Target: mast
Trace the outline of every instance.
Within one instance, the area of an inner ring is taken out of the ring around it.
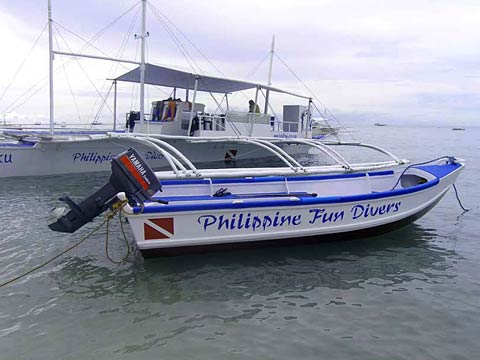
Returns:
[[[142,0],[142,22],[141,45],[141,53],[140,76],[140,128],[143,132],[144,122],[144,99],[145,77],[145,38],[149,35],[146,32],[146,0]]]
[[[50,123],[50,134],[53,135],[54,133],[54,108],[53,85],[53,65],[54,55],[53,50],[52,27],[52,11],[51,0],[48,0],[48,21],[49,43],[49,99],[50,107],[49,111]]]
[[[113,129],[114,133],[116,131],[117,117],[117,81],[115,80],[113,81],[114,89],[114,100],[113,119]]]
[[[267,86],[271,86],[273,63],[274,54],[275,38],[275,34],[274,36],[273,34],[272,39],[270,54],[269,71],[268,70]],[[269,95],[269,89],[267,89],[266,92],[264,113],[266,114],[268,113]]]

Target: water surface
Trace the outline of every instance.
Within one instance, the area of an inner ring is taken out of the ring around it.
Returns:
[[[112,264],[105,257],[105,230],[98,232],[79,247],[48,266],[9,286],[0,289],[0,347],[3,359],[320,359],[475,359],[480,352],[478,337],[480,333],[480,247],[478,242],[480,189],[477,184],[480,173],[480,128],[454,132],[449,128],[369,127],[355,130],[354,137],[383,146],[404,158],[421,161],[444,155],[456,155],[466,159],[467,166],[457,183],[464,205],[473,210],[463,215],[452,191],[432,211],[412,225],[385,235],[360,240],[177,256],[143,260],[137,251],[124,265]],[[64,193],[76,198],[82,198],[103,184],[107,175],[97,174],[24,179],[0,179],[0,283],[48,259],[77,241],[97,224],[91,224],[73,235],[52,233],[46,225],[46,215]],[[111,230],[109,251],[113,258],[120,259],[126,250],[117,221]],[[127,227],[127,237],[133,247],[132,236]]]

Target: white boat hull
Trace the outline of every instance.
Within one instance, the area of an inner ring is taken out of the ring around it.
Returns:
[[[146,206],[143,213],[131,214],[129,220],[138,248],[147,256],[152,253],[196,247],[257,242],[277,243],[287,239],[336,238],[340,236],[350,237],[376,234],[402,226],[417,219],[434,206],[449,189],[463,166],[463,164],[444,176],[438,177],[430,175],[429,182],[400,190],[377,192],[358,190],[359,179],[341,181],[351,181],[352,194],[336,196],[319,196],[315,197],[289,196],[241,199],[215,200],[203,203],[192,201],[184,203],[172,203],[164,206],[152,204]],[[393,181],[396,174],[381,176],[367,176],[367,182],[374,182],[372,190],[384,187]],[[335,186],[335,181],[321,180],[321,187]],[[298,187],[310,189],[307,182]]]
[[[102,138],[97,140],[93,139],[86,141],[43,141],[29,144],[17,145],[0,144],[0,177],[33,176],[109,171],[112,158],[118,154],[132,147],[136,149],[153,169],[167,168],[169,164],[160,152],[150,147],[130,141],[126,138]],[[269,153],[255,145],[245,144],[236,144],[217,142],[209,142],[192,144],[184,140],[166,140],[174,146],[194,163],[201,163],[222,161],[236,159],[255,159],[269,156]],[[289,154],[304,154],[308,152],[308,147],[300,145],[290,145],[285,148]]]

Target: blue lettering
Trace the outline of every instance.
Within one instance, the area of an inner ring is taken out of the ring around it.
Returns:
[[[227,229],[229,228],[229,222],[228,217],[226,220],[222,214],[219,218],[218,230],[221,230],[223,226],[224,227]]]
[[[364,205],[359,204],[355,205],[351,208],[352,219],[357,219],[361,217],[367,218],[368,217],[374,217],[380,215],[397,212],[400,208],[401,202],[394,203],[384,204],[380,206],[373,206],[368,203]]]
[[[288,226],[289,224],[290,226],[291,220],[291,216],[283,216],[281,217],[280,226],[283,226],[286,222]]]
[[[253,219],[252,227],[254,232],[256,229],[256,228],[260,227],[262,222],[261,221],[259,217],[258,216],[254,216]]]
[[[341,220],[343,220],[344,216],[344,211],[334,212],[329,213],[324,210],[326,209],[312,209],[308,211],[313,214],[313,218],[308,223],[313,224],[318,221],[316,220],[323,222],[321,223],[334,222]]]
[[[102,164],[102,163],[111,161],[113,157],[111,151],[107,154],[101,154],[94,152],[96,153],[90,152],[92,153],[82,153],[78,152],[72,154],[73,160],[73,162],[90,162],[96,164]]]
[[[292,224],[296,226],[300,225],[301,223],[301,214],[300,214],[293,216],[292,220]]]
[[[325,210],[323,209],[310,209],[309,212],[314,214],[313,218],[309,221],[310,224],[314,224],[319,217],[320,219],[322,212],[323,214]]]
[[[156,160],[163,159],[164,157],[163,155],[158,153],[155,151],[147,151],[145,154],[146,161],[147,160]]]
[[[239,215],[238,224],[238,229],[242,229],[244,225],[243,224],[243,214],[241,214]]]
[[[233,231],[242,229],[254,231],[261,229],[265,230],[269,228],[275,228],[281,226],[289,226],[291,225],[296,226],[301,225],[302,214],[292,215],[287,215],[281,216],[279,211],[277,211],[274,216],[266,215],[260,216],[249,213],[235,213],[228,215],[202,215],[197,218],[197,222],[203,227],[204,231],[208,229],[227,230]],[[339,214],[334,214],[337,219]]]
[[[399,202],[395,203],[394,206],[394,211],[392,212],[396,212],[398,211],[401,204],[400,200]]]
[[[343,221],[344,217],[344,212],[343,210],[339,212],[335,212],[335,213],[334,217],[333,222],[337,222],[338,220]]]
[[[202,224],[203,221],[203,227],[205,231],[210,226],[215,224],[217,220],[216,216],[212,215],[203,215],[205,216],[200,216],[197,220],[199,224]]]
[[[364,212],[364,208],[363,205],[355,205],[351,210],[353,214],[352,219],[356,219],[360,217],[363,213]]]
[[[12,154],[0,154],[0,163],[12,163]]]
[[[264,216],[263,224],[263,228],[265,231],[266,227],[270,227],[272,224],[272,219],[268,216]]]

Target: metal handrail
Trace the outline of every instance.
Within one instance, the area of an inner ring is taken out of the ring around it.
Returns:
[[[185,163],[190,169],[192,171],[197,174],[198,170],[197,169],[189,159],[181,152],[176,148],[170,144],[164,141],[151,136],[148,139],[153,142],[158,144],[159,145],[164,146],[178,156],[178,158],[185,162]]]
[[[302,144],[310,146],[318,149],[334,160],[345,168],[347,169],[351,169],[351,167],[347,160],[337,152],[334,150],[329,148],[323,144],[309,139],[278,139],[276,142],[293,143]]]
[[[354,142],[332,141],[321,141],[323,144],[328,146],[332,145],[337,146],[341,145],[352,146],[366,147],[380,152],[390,157],[394,160],[399,164],[405,164],[405,160],[400,159],[394,155],[390,152],[380,147],[375,145],[358,142]]]
[[[180,161],[173,156],[166,150],[151,141],[141,137],[131,136],[127,138],[130,141],[137,142],[148,146],[160,152],[165,158],[176,175],[179,176],[180,174],[179,168],[183,170],[184,174],[187,174],[187,171]],[[113,136],[111,137],[121,139],[122,136]]]
[[[269,146],[276,151],[281,154],[290,161],[298,167],[298,168],[303,169],[303,166],[296,160],[286,152],[282,149],[273,143],[260,139],[255,139],[255,141],[266,145]]]

